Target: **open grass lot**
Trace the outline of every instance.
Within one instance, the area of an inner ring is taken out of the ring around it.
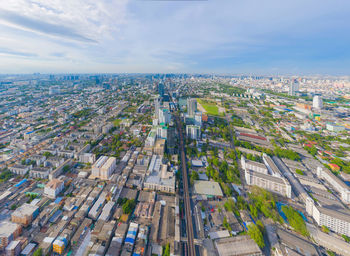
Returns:
[[[115,119],[113,122],[114,126],[119,126],[122,120],[120,119]]]
[[[216,103],[209,102],[201,99],[197,99],[197,102],[204,108],[208,115],[220,116],[224,113],[219,113],[219,109]]]

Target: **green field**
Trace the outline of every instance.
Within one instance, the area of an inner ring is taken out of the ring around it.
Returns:
[[[119,126],[122,120],[120,119],[115,119],[113,122],[114,126]]]
[[[208,115],[212,115],[216,116],[223,115],[219,113],[219,109],[215,103],[209,103],[211,102],[204,101],[201,99],[197,99],[197,101],[206,111]]]

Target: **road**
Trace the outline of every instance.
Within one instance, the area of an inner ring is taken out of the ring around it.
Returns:
[[[195,251],[194,238],[193,221],[192,217],[191,202],[189,191],[188,174],[185,153],[184,144],[184,140],[182,124],[179,115],[175,115],[176,119],[178,132],[180,137],[180,145],[179,149],[180,149],[182,167],[183,191],[184,205],[186,221],[186,228],[188,249],[187,252],[189,256],[194,256],[196,255]]]

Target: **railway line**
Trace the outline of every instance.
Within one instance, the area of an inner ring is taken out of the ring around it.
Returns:
[[[192,214],[189,190],[188,176],[186,160],[184,144],[184,139],[183,132],[182,123],[179,116],[175,115],[176,119],[177,127],[179,135],[179,141],[180,139],[179,145],[181,160],[182,174],[183,194],[185,214],[186,222],[187,244],[187,250],[184,251],[190,256],[195,256],[196,254],[195,250],[194,237],[194,233],[192,219]]]

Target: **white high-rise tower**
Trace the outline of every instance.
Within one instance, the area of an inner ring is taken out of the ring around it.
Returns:
[[[323,102],[321,96],[316,95],[315,97],[314,95],[313,102],[313,108],[316,109],[322,109],[323,107]]]

